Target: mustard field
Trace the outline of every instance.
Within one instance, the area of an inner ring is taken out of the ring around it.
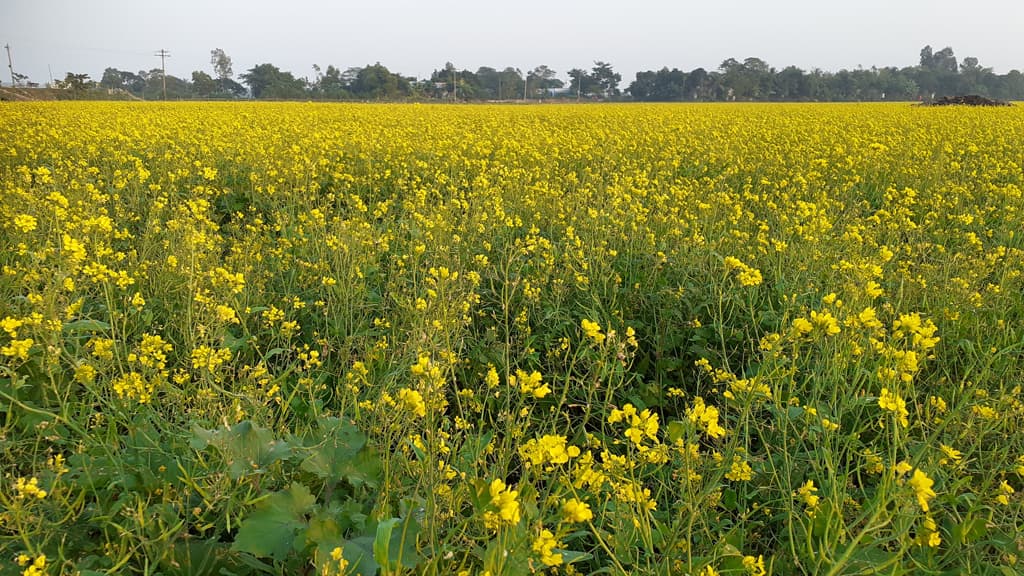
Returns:
[[[279,103],[74,103],[0,104],[0,573],[206,575],[303,574],[572,575],[1019,574],[1024,567],[1024,109],[919,108],[908,104],[459,106]]]

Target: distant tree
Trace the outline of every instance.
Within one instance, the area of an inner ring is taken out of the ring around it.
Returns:
[[[753,91],[753,85],[751,84],[749,76],[745,74],[744,68],[743,64],[734,58],[728,58],[720,64],[718,70],[721,75],[721,84],[725,90],[725,98],[729,100],[740,99],[746,99]]]
[[[652,71],[641,71],[636,73],[634,81],[626,88],[626,92],[635,100],[640,101],[654,101],[657,90],[657,73]]]
[[[952,48],[946,47],[934,53],[931,46],[927,45],[920,51],[920,64],[916,74],[916,81],[926,97],[931,97],[932,94],[941,95],[948,95],[957,92],[961,84],[958,75],[958,64]]]
[[[834,72],[788,66],[778,71],[761,58],[725,59],[714,72],[699,67],[688,73],[674,68],[639,72],[626,91],[637,101],[742,100],[906,100],[961,93],[976,93],[1006,100],[1024,99],[1024,76],[1017,70],[999,76],[970,56],[958,61],[951,46],[935,51],[930,45],[921,48],[917,66],[845,69]],[[315,79],[298,78],[270,64],[260,64],[240,76],[248,88],[233,80],[232,62],[223,49],[210,50],[213,75],[203,71],[194,72],[190,81],[167,75],[168,98],[211,97],[240,97],[250,94],[256,98],[389,99],[413,97],[475,99],[504,99],[526,97],[565,86],[553,69],[543,64],[525,73],[515,68],[480,67],[475,71],[458,69],[450,62],[426,79],[406,78],[379,64],[342,70],[330,64],[325,70],[314,64]],[[576,68],[569,71],[569,96],[611,98],[618,96],[621,77],[608,62],[595,61],[591,70]],[[124,90],[146,98],[160,98],[162,90],[161,70],[133,73],[106,67],[99,84],[102,88]],[[92,83],[66,79],[55,84],[72,90],[82,91]],[[19,74],[16,83],[27,79]]]
[[[595,65],[592,69],[592,75],[599,87],[604,97],[613,97],[619,95],[618,85],[621,81],[621,75],[613,70],[611,64],[601,61],[595,61]]]
[[[919,66],[922,68],[931,68],[935,65],[933,65],[934,56],[932,47],[929,45],[925,45],[921,50],[919,54]]]
[[[410,85],[408,79],[391,72],[379,63],[359,69],[351,85],[351,92],[358,97],[368,99],[392,99],[407,96],[410,92]]]
[[[788,100],[800,100],[809,98],[809,84],[803,70],[795,66],[789,66],[777,73],[777,83],[778,95],[781,99]]]
[[[987,96],[991,96],[998,90],[997,86],[998,82],[991,68],[986,68],[981,66],[978,59],[974,57],[966,57],[962,60],[959,70],[959,86],[957,92],[964,94],[973,94],[975,93]]]
[[[519,70],[513,67],[507,67],[499,73],[499,77],[501,82],[498,97],[500,99],[514,98],[523,92],[524,82],[525,80]]]
[[[295,98],[302,98],[305,94],[305,85],[303,81],[295,78],[291,73],[282,71],[272,64],[266,63],[256,66],[241,75],[242,80],[247,84],[254,98],[278,98],[282,99]]]
[[[767,62],[759,58],[753,57],[749,57],[744,60],[743,65],[746,73],[752,77],[755,88],[753,98],[758,99],[772,99],[776,97],[776,92],[774,83],[776,72]]]
[[[513,68],[508,67],[502,70],[491,67],[480,67],[473,74],[466,71],[460,72],[459,83],[460,94],[464,96],[472,95],[479,98],[507,99],[523,95],[522,76]]]
[[[1000,98],[1010,100],[1024,100],[1024,73],[1015,69],[1001,77],[995,91],[995,95]]]
[[[213,67],[215,75],[220,80],[230,79],[233,75],[232,63],[231,59],[222,48],[216,48],[211,51],[211,57],[210,62]]]
[[[88,74],[81,73],[77,74],[68,71],[62,83],[62,87],[72,91],[77,94],[82,93],[93,86]]]
[[[951,47],[946,47],[932,55],[932,68],[942,72],[951,73],[955,74],[958,70],[958,65],[957,60]]]
[[[546,65],[540,65],[531,71],[531,75],[537,79],[539,88],[543,89],[556,88],[560,88],[564,86],[564,82],[556,77],[557,76],[557,72]]]
[[[817,68],[815,68],[805,73],[808,96],[813,101],[827,101],[831,99],[830,86],[830,75]]]
[[[856,84],[854,76],[847,69],[842,69],[834,75],[833,80],[834,89],[833,93],[841,100],[847,101],[856,99]]]
[[[192,71],[192,90],[195,95],[199,97],[207,98],[218,92],[219,88],[218,82],[206,73],[201,71]]]
[[[600,88],[595,78],[585,70],[578,68],[574,68],[567,73],[570,79],[570,88],[572,93],[579,98],[587,97]]]
[[[235,97],[237,98],[246,96],[248,91],[247,91],[246,87],[232,79],[228,78],[224,78],[222,79],[217,79],[219,90],[219,95],[227,97]]]
[[[317,89],[321,97],[329,99],[342,99],[348,97],[348,93],[346,89],[346,85],[342,77],[341,71],[333,65],[329,65],[323,74],[319,76],[317,83]]]
[[[722,75],[721,81],[726,91],[727,99],[746,100],[768,99],[773,95],[774,89],[775,71],[764,61],[758,58],[750,57],[741,62],[733,58],[726,59],[718,68]]]
[[[637,72],[635,81],[626,89],[634,99],[640,101],[678,101],[686,99],[686,83],[688,75],[677,69],[670,70],[666,67],[656,72]]]
[[[479,97],[492,98],[500,98],[499,93],[501,86],[501,73],[493,67],[479,67],[474,75],[477,83]]]
[[[143,83],[142,90],[137,94],[145,99],[150,100],[159,100],[164,99],[163,92],[164,81],[166,81],[166,93],[168,99],[185,99],[193,97],[191,84],[186,80],[167,74],[165,80],[161,68],[154,68],[147,72],[140,71],[139,76]]]
[[[913,80],[909,71],[903,70],[893,67],[886,67],[877,70],[878,79],[877,80],[880,91],[881,89],[880,99],[889,100],[912,100],[916,98],[919,92],[917,84]]]
[[[475,72],[465,69],[457,72],[455,78],[456,78],[457,94],[460,99],[476,99],[486,97],[488,93],[481,85],[480,80]]]
[[[341,74],[341,78],[344,85],[348,87],[352,86],[362,69],[362,67],[349,67]]]
[[[140,74],[120,70],[109,67],[105,69],[98,86],[106,89],[117,90],[125,90],[136,95],[141,95],[146,87],[146,79]]]
[[[109,67],[105,69],[100,81],[100,86],[107,89],[124,89],[124,85],[123,81],[122,72],[115,68]]]
[[[434,70],[429,80],[432,87],[431,93],[434,97],[450,99],[453,98],[465,97],[464,93],[460,94],[458,86],[460,80],[459,76],[464,73],[458,70],[452,62],[446,62],[443,68],[439,70]]]
[[[690,99],[696,100],[701,99],[711,99],[712,79],[705,69],[699,67],[688,73],[685,84],[687,93]]]
[[[146,80],[143,76],[141,70],[139,73],[135,73],[127,71],[121,71],[122,83],[125,89],[138,96],[142,94],[146,86]]]
[[[947,47],[935,52],[929,45],[921,49],[919,65],[902,68],[897,67],[842,69],[834,73],[815,69],[805,71],[795,66],[788,66],[780,71],[771,67],[762,59],[751,57],[740,61],[734,58],[725,59],[716,71],[709,73],[700,67],[687,74],[674,69],[639,72],[627,90],[635,100],[794,100],[845,101],[914,100],[955,93],[976,93],[1005,100],[1024,99],[1024,74],[1014,71],[1001,76],[982,66],[976,58],[968,57],[957,63],[952,47]],[[573,70],[569,75],[574,78],[583,71]]]

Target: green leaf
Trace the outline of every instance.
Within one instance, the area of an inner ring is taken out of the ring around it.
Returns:
[[[361,574],[365,576],[375,575],[380,567],[374,558],[373,552],[374,538],[367,536],[362,536],[351,540],[347,540],[343,546],[343,558],[349,562],[349,569],[354,571],[355,574]]]
[[[315,503],[315,498],[303,484],[293,483],[287,490],[274,493],[259,503],[256,510],[243,520],[232,546],[232,550],[249,553],[259,558],[271,558],[277,561],[283,560],[292,548],[296,533],[307,525],[305,514]]]
[[[314,474],[332,484],[345,480],[354,486],[365,484],[374,487],[378,485],[380,465],[376,452],[366,448],[366,437],[353,423],[334,418],[323,418],[320,422],[321,442],[310,449],[311,453],[302,463],[301,469]]]
[[[732,489],[725,489],[722,494],[721,503],[722,507],[727,510],[734,510],[737,508],[738,496],[736,491]]]
[[[247,419],[230,428],[219,429],[210,431],[197,427],[193,428],[193,438],[190,444],[197,451],[213,445],[219,451],[228,467],[229,478],[237,479],[252,473],[260,473],[276,461],[289,458],[292,450],[291,445],[284,440],[276,439],[270,430],[256,426]]]
[[[256,558],[249,554],[242,554],[237,556],[241,563],[259,572],[267,574],[276,574],[274,567]]]
[[[521,545],[508,547],[502,538],[493,538],[488,543],[483,554],[483,562],[485,567],[492,567],[501,566],[505,569],[502,573],[506,576],[529,576],[534,572],[531,568],[530,556],[532,553],[529,545]],[[524,539],[520,542],[525,542],[526,534],[518,533],[512,536],[514,543],[518,537]]]
[[[953,528],[953,539],[964,544],[972,544],[984,536],[987,530],[985,518],[978,517],[966,520]]]
[[[588,553],[569,550],[555,550],[562,555],[563,562],[566,564],[570,564],[590,560],[593,556]]]
[[[379,565],[386,566],[390,566],[389,555],[391,536],[394,526],[401,520],[397,518],[390,518],[380,522],[377,527],[376,534],[373,545],[373,550],[374,558]]]
[[[288,349],[279,347],[275,348],[269,350],[264,356],[264,360],[269,360],[275,356],[279,355],[288,351]]]
[[[381,463],[379,455],[376,450],[368,448],[363,448],[355,458],[347,462],[343,469],[344,478],[352,485],[357,487],[363,485],[367,486],[374,489],[378,488],[380,483]]]
[[[227,348],[233,352],[237,352],[245,347],[249,339],[249,337],[245,335],[240,336],[236,336],[229,331],[226,331],[223,337],[223,346]]]
[[[686,425],[680,421],[670,421],[666,427],[666,431],[669,442],[673,444],[684,436],[686,429]]]
[[[322,510],[309,520],[305,535],[307,540],[311,543],[319,545],[329,544],[340,545],[341,540],[342,530],[337,519],[335,510],[325,511]],[[328,551],[333,550],[333,545]]]
[[[399,571],[401,567],[414,568],[418,564],[419,553],[416,547],[416,541],[421,528],[411,516],[403,520],[399,518],[390,518],[379,523],[376,530],[376,536],[373,543],[374,558],[378,564],[385,566],[390,570]]]
[[[102,332],[110,329],[110,324],[99,320],[87,319],[83,319],[64,323],[61,330],[66,334],[72,334],[84,332]]]
[[[493,432],[487,432],[483,434],[471,434],[467,436],[459,452],[459,459],[460,469],[466,470],[471,469],[480,461],[485,458],[486,447],[489,445],[493,437]]]

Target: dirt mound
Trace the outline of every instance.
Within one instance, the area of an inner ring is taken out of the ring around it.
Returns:
[[[0,88],[0,101],[25,101],[48,100],[54,100],[59,99],[60,91],[48,88],[1,87]]]
[[[1009,102],[987,98],[979,95],[962,95],[958,96],[943,96],[930,103],[924,103],[925,106],[947,106],[954,105],[977,106],[1012,106]]]

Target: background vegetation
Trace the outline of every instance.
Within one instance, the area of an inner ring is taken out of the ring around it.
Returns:
[[[470,100],[563,99],[658,101],[886,101],[931,100],[941,96],[975,94],[1005,100],[1024,100],[1024,76],[1016,69],[1000,76],[971,56],[958,61],[950,47],[935,51],[928,45],[920,51],[919,65],[901,68],[889,66],[831,72],[815,69],[806,71],[792,65],[778,70],[759,58],[727,59],[712,71],[701,67],[687,72],[674,68],[639,72],[627,86],[610,63],[597,61],[591,69],[576,68],[566,72],[567,81],[558,77],[558,72],[543,64],[532,69],[481,67],[474,71],[457,68],[450,62],[427,78],[419,79],[395,73],[379,63],[343,70],[333,65],[313,67],[313,76],[298,77],[267,62],[254,67],[235,78],[230,57],[221,48],[211,51],[211,73],[195,70],[190,80],[163,74],[160,69],[133,72],[107,68],[98,82],[92,82],[87,74],[70,74],[60,83],[69,97],[107,97],[124,94],[146,99],[226,99],[237,98],[315,100]]]

